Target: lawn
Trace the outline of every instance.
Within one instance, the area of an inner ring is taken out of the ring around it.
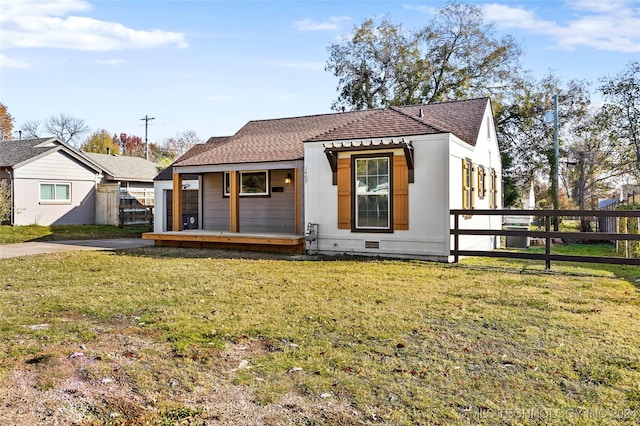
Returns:
[[[146,232],[150,229],[137,227],[120,227],[108,225],[65,225],[43,226],[38,225],[18,226],[3,226],[0,226],[0,244],[4,244],[17,243],[29,241],[51,241],[74,240],[99,239],[122,238],[128,237],[133,238],[140,237],[142,232]]]
[[[640,269],[615,269],[586,265],[562,267],[551,273],[540,270],[538,264],[471,259],[458,265],[393,260],[272,257],[212,250],[147,248],[120,252],[81,252],[0,260],[0,424],[327,424],[637,424],[640,413]]]

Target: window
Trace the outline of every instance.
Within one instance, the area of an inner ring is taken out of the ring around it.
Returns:
[[[255,171],[239,172],[240,178],[240,195],[249,196],[269,195],[269,175],[267,171]],[[230,193],[229,172],[224,172],[224,196],[229,196]]]
[[[478,166],[478,174],[477,176],[478,182],[477,186],[478,190],[478,196],[480,199],[484,199],[486,195],[487,190],[486,189],[486,171],[484,167],[480,166]]]
[[[71,202],[71,183],[40,183],[40,201],[51,202],[51,201],[66,202]]]
[[[379,229],[383,230],[390,229],[390,213],[391,209],[390,188],[390,156],[380,157],[354,158],[355,182],[354,180],[355,190],[355,225],[356,229]]]

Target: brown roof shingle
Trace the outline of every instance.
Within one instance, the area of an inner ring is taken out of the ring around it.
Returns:
[[[199,145],[174,162],[175,166],[211,165],[286,161],[302,159],[304,154],[304,141],[329,141],[397,137],[424,134],[452,133],[470,145],[475,145],[485,109],[489,101],[487,97],[473,100],[447,102],[435,104],[395,107],[388,109],[359,111],[276,119],[250,121],[233,136],[221,138],[212,138],[205,144]]]

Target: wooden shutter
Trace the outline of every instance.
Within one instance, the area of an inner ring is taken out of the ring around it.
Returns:
[[[351,162],[350,158],[339,158],[337,162],[337,180],[338,202],[338,229],[351,229]]]
[[[468,174],[470,165],[465,158],[462,161],[462,209],[469,209],[470,207],[468,202],[469,198],[468,194],[470,191],[468,184]]]
[[[393,156],[393,224],[394,230],[409,230],[409,210],[408,206],[409,202],[409,195],[408,190],[409,176],[407,164],[404,156]]]

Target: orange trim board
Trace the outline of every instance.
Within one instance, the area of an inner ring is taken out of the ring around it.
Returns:
[[[144,233],[142,236],[143,239],[149,239],[161,241],[185,241],[208,242],[217,243],[271,245],[296,245],[304,243],[304,237],[280,237],[240,236],[218,235],[208,235],[178,234],[152,233]]]

